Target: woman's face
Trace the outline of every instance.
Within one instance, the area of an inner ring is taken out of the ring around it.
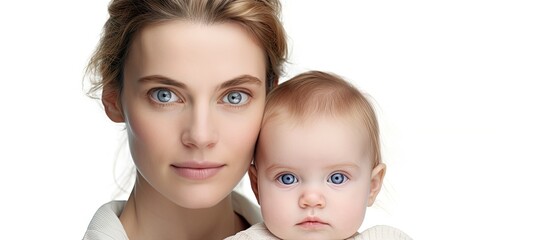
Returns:
[[[136,36],[131,46],[125,66],[121,104],[132,156],[140,175],[147,181],[139,184],[147,184],[174,203],[187,208],[206,208],[215,205],[229,194],[242,177],[250,164],[263,113],[266,93],[265,86],[266,64],[263,50],[242,27],[235,23],[206,24],[176,20],[146,27]]]

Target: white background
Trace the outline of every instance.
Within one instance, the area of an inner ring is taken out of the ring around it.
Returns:
[[[385,186],[377,204],[368,210],[363,228],[377,224],[390,224],[403,230],[416,239],[548,239],[549,191],[549,93],[549,4],[545,1],[522,0],[402,1],[322,1],[287,0],[283,2],[283,20],[290,39],[290,62],[284,80],[299,72],[314,69],[333,72],[341,75],[374,97],[381,121],[384,159],[389,166]],[[93,214],[100,205],[112,199],[117,190],[114,180],[125,168],[124,150],[117,158],[117,150],[124,147],[122,127],[108,121],[97,101],[87,98],[82,90],[83,70],[98,40],[102,25],[107,17],[107,0],[53,1],[6,1],[0,3],[0,155],[0,207],[0,239],[81,239]],[[247,193],[248,186],[244,184],[241,188]]]

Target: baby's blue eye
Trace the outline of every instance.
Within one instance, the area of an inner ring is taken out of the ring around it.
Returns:
[[[293,174],[287,173],[279,176],[277,180],[283,184],[285,185],[289,185],[293,184],[297,182],[297,179]]]
[[[232,105],[242,105],[248,102],[249,100],[249,95],[241,91],[231,91],[222,98],[223,102],[228,103]]]
[[[348,177],[341,173],[335,173],[331,175],[330,176],[328,182],[336,184],[341,184],[347,181],[348,179]]]
[[[166,103],[178,101],[179,98],[172,93],[173,92],[167,89],[157,89],[152,92],[151,93],[151,97],[156,101],[162,103]]]

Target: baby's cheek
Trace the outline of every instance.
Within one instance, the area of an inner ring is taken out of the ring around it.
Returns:
[[[366,206],[366,198],[363,199],[359,198],[355,198],[354,201],[350,201],[338,203],[339,207],[337,208],[339,213],[337,219],[338,224],[341,226],[342,233],[349,236],[355,233],[361,226],[365,216]]]
[[[275,187],[271,186],[273,185],[268,183],[266,184],[260,184],[260,197],[262,214],[266,224],[277,225],[284,224],[288,224],[289,219],[291,211],[296,211],[291,207],[297,203],[292,204],[291,198],[286,194]]]

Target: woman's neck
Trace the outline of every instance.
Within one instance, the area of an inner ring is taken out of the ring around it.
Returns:
[[[235,233],[247,227],[247,223],[233,211],[230,194],[216,205],[210,208],[200,209],[188,209],[180,207],[159,193],[142,178],[139,175],[136,184],[120,216],[120,220],[129,238],[133,240],[150,239],[168,240],[173,239],[183,240],[188,239],[222,239]]]

